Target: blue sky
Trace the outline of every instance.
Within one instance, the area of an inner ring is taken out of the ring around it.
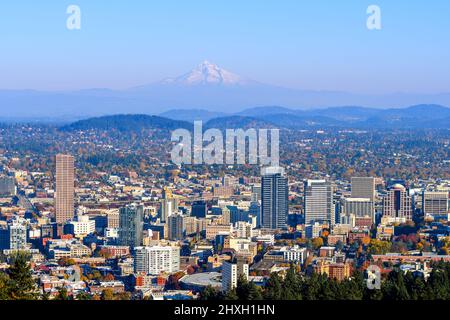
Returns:
[[[234,72],[261,82],[302,89],[330,90],[366,93],[409,92],[433,93],[450,91],[450,2],[446,0],[416,1],[347,0],[343,1],[251,0],[128,1],[92,0],[17,0],[0,2],[0,89],[23,89],[60,90],[98,87],[123,88],[150,83],[186,72],[205,59]],[[372,32],[366,28],[366,8],[372,4],[379,5],[382,15],[382,30]],[[81,9],[81,30],[70,31],[66,27],[66,7],[76,3]]]

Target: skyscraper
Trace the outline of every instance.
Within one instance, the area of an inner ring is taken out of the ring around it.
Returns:
[[[5,176],[1,176],[0,179],[0,196],[8,196],[6,197],[12,196],[16,194],[16,190],[15,181],[14,177]]]
[[[142,244],[143,236],[143,222],[144,210],[143,206],[133,204],[119,209],[119,244],[124,246],[137,247]]]
[[[406,189],[403,185],[398,184],[394,184],[387,194],[383,200],[383,214],[384,216],[397,219],[412,220],[412,200]]]
[[[273,229],[282,228],[286,226],[288,211],[288,180],[284,173],[284,169],[280,167],[270,167],[262,169],[261,188],[261,223],[264,228]]]
[[[342,198],[341,201],[342,214],[347,215],[347,216],[352,214],[358,217],[369,217],[374,218],[374,203],[367,198]]]
[[[55,214],[55,219],[57,223],[64,223],[69,220],[73,220],[74,214],[74,160],[73,156],[68,155],[58,154],[56,157],[56,191]]]
[[[163,198],[162,200],[161,198],[160,215],[160,220],[162,223],[166,223],[171,215],[177,212],[178,210],[178,199],[174,198]]]
[[[442,216],[446,216],[449,212],[449,193],[446,191],[440,192],[424,191],[422,194],[422,209],[425,215]]]
[[[17,250],[27,249],[27,223],[25,219],[16,217],[10,221],[9,221],[7,225],[0,227],[0,250],[8,249]]]
[[[168,221],[168,217],[177,212],[178,210],[178,199],[174,198],[171,190],[165,187],[163,190],[163,196],[161,200],[160,211],[159,209],[160,220],[162,223],[166,223]]]
[[[352,177],[351,180],[351,197],[354,198],[363,198],[370,199],[370,201],[374,202],[375,200],[375,178],[371,177]]]
[[[178,241],[183,239],[184,235],[184,223],[183,216],[177,213],[170,216],[169,215],[168,222],[168,239],[172,241]]]
[[[333,201],[333,189],[331,183],[324,180],[306,180],[304,187],[304,204],[305,224],[313,224],[317,222],[322,223],[328,223],[332,226],[335,222],[335,215]]]
[[[208,208],[207,209],[207,204],[205,201],[201,200],[202,201],[195,201],[192,203],[191,210],[191,216],[193,216],[199,218],[205,218],[207,214]]]

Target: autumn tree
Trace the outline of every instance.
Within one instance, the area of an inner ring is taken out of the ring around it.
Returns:
[[[323,238],[319,237],[312,239],[312,244],[314,249],[318,249],[324,245],[324,243]]]
[[[112,289],[108,288],[103,290],[101,296],[101,300],[108,301],[114,300],[114,293]]]

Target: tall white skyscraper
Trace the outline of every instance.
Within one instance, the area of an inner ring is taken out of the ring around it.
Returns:
[[[331,183],[324,180],[306,180],[304,187],[304,204],[305,224],[313,224],[317,222],[322,223],[328,223],[332,226],[335,222],[335,215],[333,201],[333,189]]]

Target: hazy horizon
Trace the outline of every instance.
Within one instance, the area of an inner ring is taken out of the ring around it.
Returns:
[[[125,89],[157,82],[165,78],[179,76],[206,59],[222,67],[259,82],[295,90],[332,91],[360,94],[437,94],[450,92],[450,52],[446,34],[450,27],[450,3],[442,0],[431,3],[414,3],[403,1],[350,1],[343,3],[332,1],[308,2],[286,1],[282,3],[253,1],[221,1],[212,3],[208,1],[151,3],[136,0],[132,5],[114,2],[108,4],[83,0],[54,2],[42,0],[37,7],[31,0],[0,4],[0,30],[4,31],[2,52],[0,90],[72,91],[95,88]],[[81,30],[66,29],[67,7],[74,3],[81,9]],[[374,4],[381,8],[381,30],[367,30],[367,7]]]

